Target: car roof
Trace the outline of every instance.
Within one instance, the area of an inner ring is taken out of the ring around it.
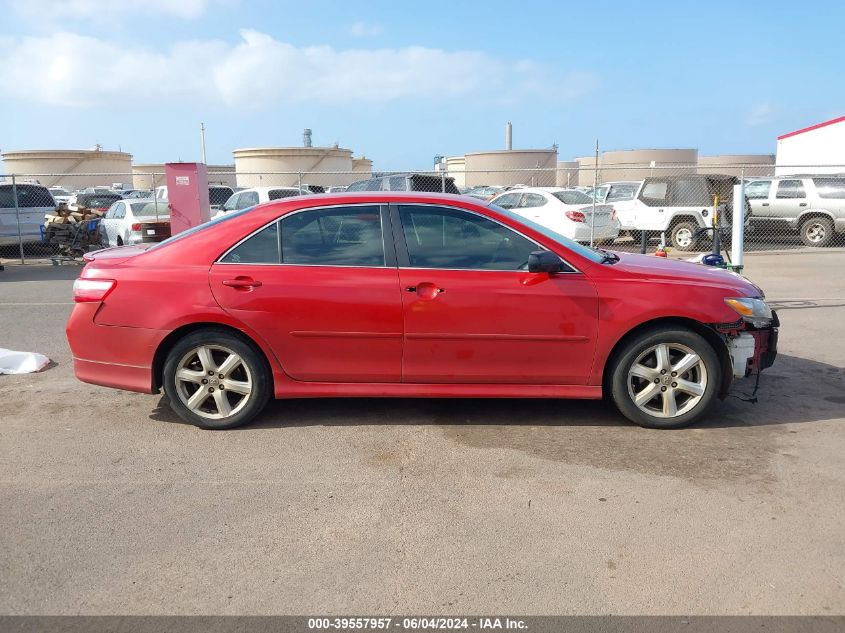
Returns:
[[[284,186],[281,185],[277,186],[260,186],[243,189],[234,193],[253,192],[265,192],[277,190],[287,190],[300,191],[300,188],[295,186]]]

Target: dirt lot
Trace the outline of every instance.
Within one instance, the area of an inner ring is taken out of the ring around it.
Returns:
[[[0,376],[0,614],[210,613],[221,614],[322,613],[723,614],[843,614],[845,605],[845,252],[750,254],[747,272],[779,309],[782,327],[779,361],[763,377],[757,406],[731,399],[718,406],[708,422],[684,431],[662,432],[633,427],[603,403],[546,401],[350,400],[283,402],[271,405],[257,424],[237,431],[205,432],[179,422],[159,397],[119,392],[75,382],[62,329],[70,307],[70,283],[80,268],[11,264],[0,275],[0,347],[43,352],[56,364],[40,375]]]

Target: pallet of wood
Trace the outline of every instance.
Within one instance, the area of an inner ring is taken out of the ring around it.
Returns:
[[[56,246],[61,254],[72,257],[76,257],[90,250],[92,246],[98,246],[100,242],[100,236],[98,228],[99,222],[91,223],[90,221],[95,220],[99,221],[103,216],[103,212],[97,210],[81,208],[75,212],[63,207],[59,207],[51,214],[45,215],[45,242]]]

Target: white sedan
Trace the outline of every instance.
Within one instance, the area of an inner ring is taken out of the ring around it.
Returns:
[[[113,203],[101,220],[99,228],[102,243],[105,247],[160,241],[170,236],[170,223],[168,202],[158,199],[126,199]]]
[[[596,204],[594,216],[592,198],[583,192],[572,189],[554,188],[524,188],[517,190],[511,190],[494,197],[490,203],[512,211],[578,242],[588,243],[592,240],[597,243],[616,239],[619,234],[620,224],[613,209],[612,205]]]

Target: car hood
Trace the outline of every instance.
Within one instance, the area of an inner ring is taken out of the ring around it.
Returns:
[[[647,255],[618,252],[620,259],[613,267],[620,271],[650,279],[680,283],[707,285],[713,287],[721,287],[739,296],[758,297],[764,296],[763,290],[739,274],[719,268],[691,262]]]

